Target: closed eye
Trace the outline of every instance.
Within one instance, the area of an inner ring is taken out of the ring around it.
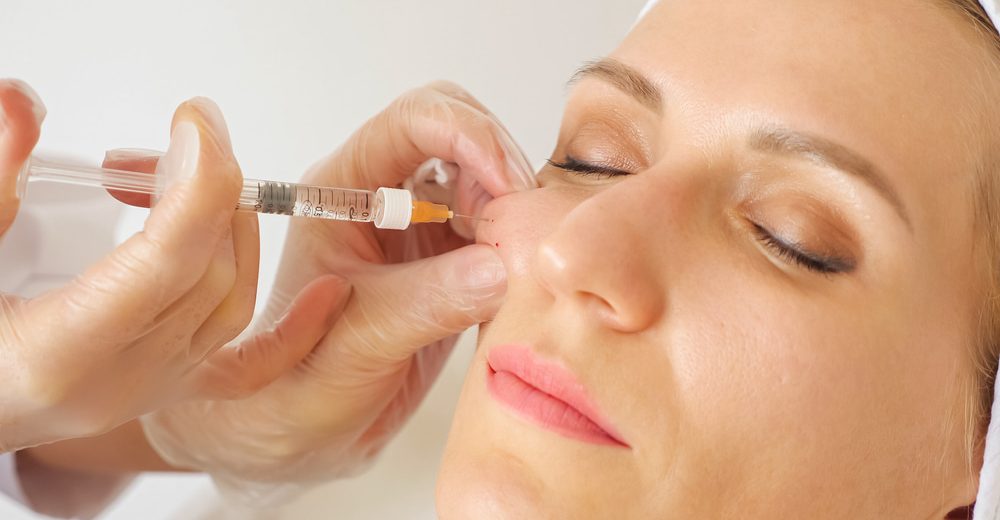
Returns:
[[[632,173],[621,169],[605,166],[588,163],[567,155],[564,161],[556,161],[550,158],[547,162],[552,166],[570,172],[583,175],[587,175],[609,177],[632,175]]]
[[[812,253],[805,250],[800,246],[777,237],[761,225],[750,222],[757,239],[766,247],[775,253],[778,257],[811,271],[827,275],[851,272],[856,266],[854,261],[849,259]]]

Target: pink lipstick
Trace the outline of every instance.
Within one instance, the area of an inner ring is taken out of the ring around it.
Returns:
[[[588,395],[585,388],[575,375],[559,363],[542,359],[528,348],[520,345],[504,345],[493,348],[487,355],[488,372],[487,383],[491,395],[501,403],[520,416],[541,427],[573,439],[596,444],[628,447],[628,445],[608,422]]]

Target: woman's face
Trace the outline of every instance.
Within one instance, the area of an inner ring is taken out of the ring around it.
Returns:
[[[499,198],[485,209],[494,222],[480,226],[478,240],[496,246],[509,268],[508,299],[493,322],[485,325],[459,404],[438,486],[438,508],[444,518],[759,518],[939,517],[973,500],[977,481],[967,447],[966,417],[975,377],[971,351],[977,307],[971,190],[985,122],[978,81],[985,52],[959,15],[928,1],[733,1],[663,0],[607,60],[584,69],[573,86],[553,162],[539,173],[540,189]]]

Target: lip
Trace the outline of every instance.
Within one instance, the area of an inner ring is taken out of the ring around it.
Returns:
[[[569,438],[594,444],[624,447],[630,447],[600,411],[588,395],[584,386],[572,372],[557,362],[543,360],[527,347],[518,345],[504,345],[493,348],[487,355],[487,385],[491,395],[502,404],[520,416],[539,426]]]

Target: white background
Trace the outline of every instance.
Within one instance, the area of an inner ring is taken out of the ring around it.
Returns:
[[[106,149],[118,147],[167,148],[172,109],[189,96],[213,97],[227,117],[236,154],[247,177],[296,180],[306,167],[338,146],[352,131],[405,90],[435,79],[450,79],[466,87],[497,114],[536,164],[545,159],[556,138],[567,78],[581,62],[610,52],[632,23],[644,0],[509,0],[481,3],[467,0],[222,2],[186,1],[57,2],[0,0],[0,77],[18,77],[34,85],[49,109],[39,150],[97,164]],[[455,399],[472,348],[467,341],[450,362],[427,402],[370,473],[360,478],[326,484],[280,510],[248,512],[217,502],[207,477],[144,475],[102,518],[110,519],[225,518],[433,518],[434,478]],[[0,250],[0,287],[34,293],[79,269],[111,247],[115,220],[127,231],[141,223],[142,211],[124,211],[98,194],[80,209],[67,209],[50,190],[34,189],[13,233],[33,237],[34,247],[14,247],[9,239]],[[261,294],[266,296],[280,250],[285,222],[279,217],[263,217]],[[0,517],[7,519],[37,518],[0,502]],[[25,265],[34,265],[34,274],[22,272]]]

